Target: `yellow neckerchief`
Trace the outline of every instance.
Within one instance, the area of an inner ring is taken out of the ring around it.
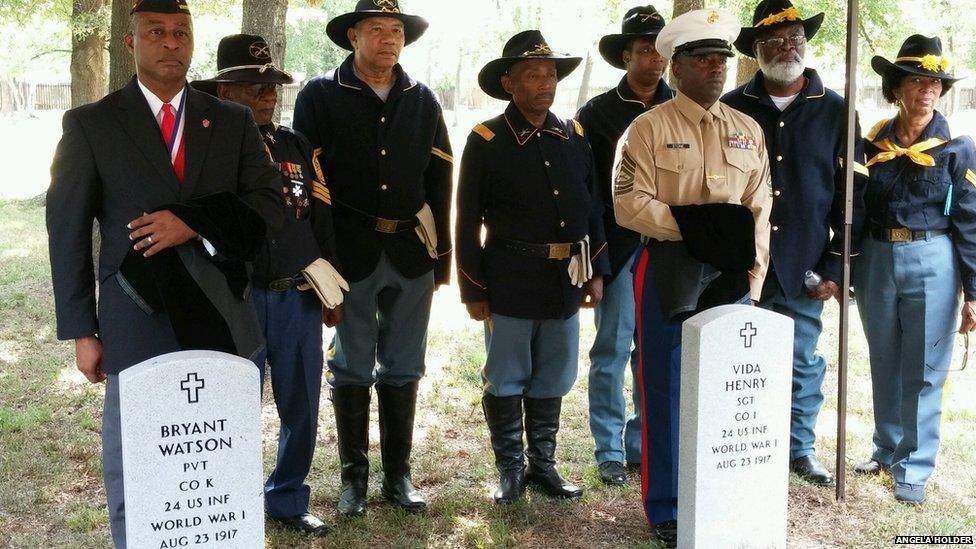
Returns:
[[[919,165],[930,167],[935,166],[935,159],[930,155],[923,152],[947,143],[945,140],[933,137],[921,142],[914,144],[907,148],[901,147],[895,144],[888,138],[878,141],[872,142],[873,145],[882,151],[867,162],[866,166],[869,167],[877,163],[885,162],[900,156],[908,156],[911,161]]]

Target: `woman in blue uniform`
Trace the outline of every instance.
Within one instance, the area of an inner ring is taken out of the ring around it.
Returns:
[[[894,495],[901,502],[920,504],[925,500],[925,484],[933,470],[938,449],[942,391],[951,362],[954,332],[967,333],[976,327],[976,150],[970,136],[951,137],[945,117],[934,108],[955,81],[939,39],[913,35],[905,41],[893,63],[877,55],[871,65],[882,77],[884,97],[899,108],[895,118],[878,123],[868,134],[865,149],[870,176],[866,197],[867,226],[861,255],[854,264],[854,283],[862,322],[869,345],[873,390],[875,426],[872,458],[854,468],[856,473],[875,475],[889,470],[895,482]],[[960,285],[966,300],[960,311]]]

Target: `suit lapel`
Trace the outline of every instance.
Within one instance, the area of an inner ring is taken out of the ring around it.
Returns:
[[[158,173],[160,177],[158,183],[166,188],[175,197],[180,195],[180,184],[176,176],[158,125],[134,77],[123,90],[118,104],[121,125],[132,141]]]
[[[184,132],[185,146],[185,163],[184,179],[180,193],[181,199],[186,199],[192,196],[198,181],[205,160],[208,152],[212,131],[210,126],[212,121],[205,117],[210,107],[210,102],[207,95],[188,86],[186,93],[188,93]]]

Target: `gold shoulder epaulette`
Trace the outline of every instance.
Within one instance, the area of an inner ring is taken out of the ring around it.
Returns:
[[[581,137],[585,137],[585,134],[584,129],[582,125],[578,120],[574,119],[572,119],[576,133]]]
[[[869,132],[865,136],[868,141],[873,141],[877,135],[881,130],[884,126],[891,119],[883,119],[873,126]]]
[[[491,141],[495,135],[488,127],[483,124],[479,124],[474,127],[472,131],[480,136],[487,141]]]

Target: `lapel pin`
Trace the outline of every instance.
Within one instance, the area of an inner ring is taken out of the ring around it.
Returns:
[[[202,122],[202,126],[205,128],[209,128],[210,124],[210,121],[207,119],[203,119]]]

